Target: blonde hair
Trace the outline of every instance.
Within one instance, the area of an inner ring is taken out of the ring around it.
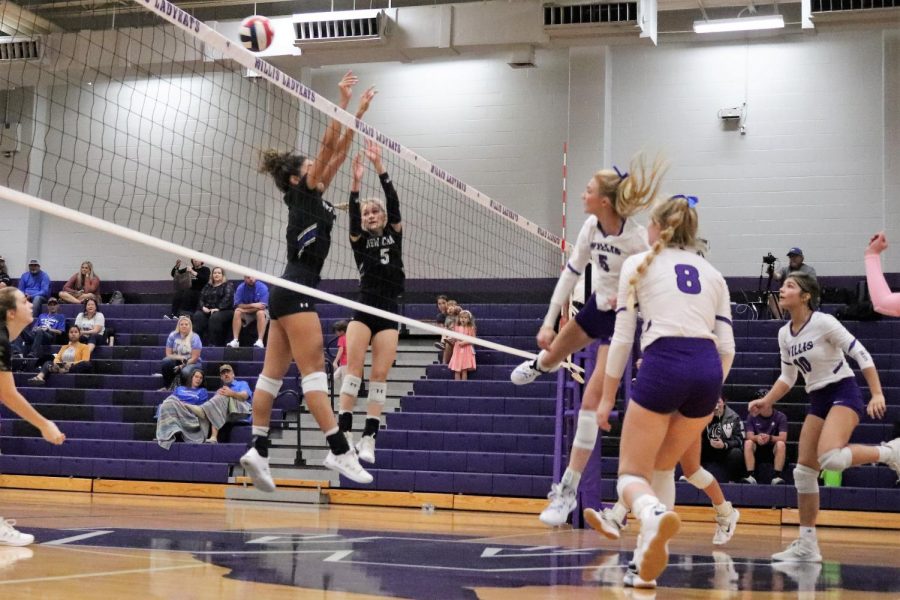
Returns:
[[[657,204],[651,215],[651,221],[661,228],[659,236],[629,281],[627,309],[632,312],[636,301],[637,285],[655,258],[666,247],[697,248],[698,215],[696,211],[689,203],[688,199],[682,196],[674,196]]]
[[[187,334],[182,336],[181,335],[182,339],[190,339],[193,334],[192,322],[191,317],[184,315],[178,318],[174,332],[180,335],[179,328],[180,324],[183,320],[187,321],[189,326]]]
[[[379,198],[375,197],[370,197],[372,198],[367,198],[360,201],[360,216],[367,204],[372,204],[376,205],[378,209],[384,217],[384,225],[381,227],[383,228],[387,226],[387,215],[386,206],[383,200]],[[362,223],[360,225],[362,228]]]
[[[595,173],[593,177],[598,185],[598,194],[607,196],[610,200],[614,211],[621,217],[628,218],[645,209],[653,203],[658,192],[662,176],[666,172],[667,166],[660,156],[654,159],[653,163],[648,169],[642,152],[632,158],[627,172],[621,173],[616,169],[603,169]]]
[[[83,261],[80,266],[78,271],[76,280],[79,286],[83,288],[86,282],[87,281],[96,277],[95,272],[94,274],[93,266],[91,261]],[[85,277],[81,272],[81,267],[88,266],[88,273]]]
[[[469,321],[468,325],[461,325],[457,319],[457,325],[463,326],[471,329],[473,333],[472,332],[472,336],[477,329],[477,328],[473,314],[468,310],[461,310],[456,318],[458,319],[464,316],[468,317]]]

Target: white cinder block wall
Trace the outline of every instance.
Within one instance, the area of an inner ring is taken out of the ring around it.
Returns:
[[[704,234],[712,241],[714,262],[728,275],[755,276],[759,271],[760,256],[770,250],[781,256],[791,245],[801,245],[820,274],[857,276],[863,272],[861,254],[870,233],[883,227],[900,244],[900,36],[875,30],[775,38],[749,43],[603,47],[537,52],[537,69],[511,70],[506,64],[509,55],[461,56],[454,59],[356,66],[363,82],[375,82],[381,91],[367,118],[373,125],[509,207],[553,231],[559,231],[562,141],[569,139],[569,236],[575,236],[583,218],[579,197],[587,177],[600,165],[623,164],[636,150],[662,151],[671,161],[667,190],[701,195]],[[46,269],[57,279],[73,273],[82,257],[72,255],[73,244],[90,256],[105,279],[153,279],[166,276],[172,257],[122,244],[49,219],[38,219],[7,203],[0,203],[0,250],[16,275],[30,254],[40,253]],[[739,104],[748,100],[747,134],[724,130],[715,113],[721,108]],[[311,86],[330,97],[343,68],[329,67],[307,73]],[[886,271],[900,271],[900,248],[887,254]],[[0,178],[6,178],[9,159],[0,158]]]
[[[882,34],[853,32],[724,45],[662,46],[658,48],[620,47],[612,49],[611,140],[613,157],[627,157],[637,150],[661,151],[672,161],[665,188],[671,192],[695,194],[701,197],[701,226],[712,247],[712,258],[726,275],[753,275],[759,272],[762,254],[770,250],[782,259],[789,247],[800,246],[820,275],[862,274],[862,252],[870,234],[884,227],[883,159],[885,155],[885,104],[882,67]],[[716,115],[721,108],[739,105],[747,100],[747,134],[724,130]]]

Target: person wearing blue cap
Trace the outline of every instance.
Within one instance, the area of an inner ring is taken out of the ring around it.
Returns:
[[[817,273],[814,268],[804,262],[803,250],[798,247],[791,247],[787,253],[789,264],[781,268],[775,275],[777,280],[782,281],[791,273],[797,271],[808,274],[815,278]]]

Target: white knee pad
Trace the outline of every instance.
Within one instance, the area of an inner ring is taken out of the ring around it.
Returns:
[[[616,488],[618,496],[621,500],[624,496],[624,489],[633,483],[641,483],[649,485],[649,484],[645,478],[637,476],[625,474],[626,475],[620,475],[617,482],[617,488]]]
[[[662,471],[658,470],[654,470],[651,482],[651,487],[659,500],[670,510],[674,509],[676,493],[676,489],[674,475],[674,469]]]
[[[386,403],[387,382],[371,382],[370,380],[368,392],[368,401],[383,405]]]
[[[689,483],[698,489],[704,490],[716,480],[711,473],[702,467],[693,474],[687,478]]]
[[[282,386],[282,379],[274,379],[264,375],[260,375],[256,384],[255,390],[265,392],[270,394],[274,397],[278,394]]]
[[[848,468],[852,465],[852,453],[849,447],[845,447],[838,450],[836,449],[829,450],[818,457],[818,461],[821,469],[840,472]]]
[[[599,428],[597,424],[595,411],[587,410],[579,410],[573,446],[577,448],[588,450],[593,450],[598,436],[598,432]]]
[[[317,392],[328,393],[328,378],[324,371],[318,371],[305,376],[301,379],[301,388],[304,394],[304,395],[311,392]]]
[[[347,373],[344,377],[340,392],[341,396],[345,394],[355,398],[357,398],[361,384],[361,378]]]
[[[807,466],[798,464],[793,471],[795,486],[799,494],[819,494],[818,475],[818,471]]]

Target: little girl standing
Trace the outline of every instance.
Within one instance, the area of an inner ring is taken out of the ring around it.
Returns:
[[[449,367],[454,373],[454,380],[467,380],[467,375],[469,370],[475,370],[476,366],[475,353],[474,349],[470,343],[458,340],[453,345],[452,357],[449,362]],[[472,313],[467,310],[462,310],[459,314],[456,325],[453,327],[453,331],[471,336],[475,336],[477,331]]]

